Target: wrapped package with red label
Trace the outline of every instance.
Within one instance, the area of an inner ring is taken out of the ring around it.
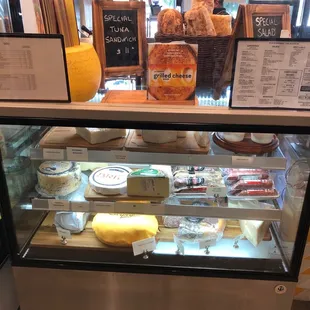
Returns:
[[[259,188],[260,189],[270,189],[274,187],[274,182],[270,179],[258,180],[260,179],[255,179],[253,180],[240,180],[231,186],[229,188],[230,191],[238,190],[255,189]]]
[[[256,189],[240,190],[236,190],[229,192],[229,195],[238,196],[246,196],[259,197],[264,198],[262,197],[278,196],[278,192],[273,188],[271,189]]]
[[[267,171],[260,169],[229,169],[233,171],[231,171],[227,174],[226,174],[224,178],[225,182],[226,185],[230,185],[241,180],[250,180],[257,179],[261,180],[270,178],[269,177],[269,173]]]

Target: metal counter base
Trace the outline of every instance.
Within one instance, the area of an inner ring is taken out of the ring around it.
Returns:
[[[63,270],[38,268],[14,267],[14,271],[20,304],[22,310],[100,310],[156,310],[160,309],[171,310],[202,310],[209,309],[220,310],[224,309],[237,310],[290,310],[293,298],[295,283],[287,282],[282,283],[271,281],[248,280],[176,276],[121,273],[94,271]],[[284,284],[287,290],[284,294],[275,294],[275,287],[280,284]]]

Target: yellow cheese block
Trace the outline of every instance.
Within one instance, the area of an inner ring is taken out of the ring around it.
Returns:
[[[97,238],[102,242],[108,245],[119,247],[127,247],[131,246],[133,242],[141,240],[155,236],[158,230],[158,224],[157,220],[155,216],[145,215],[121,214],[110,214],[98,213],[94,218],[92,223],[92,227],[95,232]]]
[[[92,99],[95,95],[99,88],[101,80],[101,67],[99,59],[93,45],[86,43],[81,43],[81,45],[66,48],[66,55],[69,79],[70,88],[71,96],[71,100],[74,101],[84,102]]]

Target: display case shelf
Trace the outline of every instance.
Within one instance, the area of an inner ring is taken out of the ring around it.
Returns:
[[[81,150],[81,156],[76,156],[74,161],[85,162],[101,162],[112,163],[143,164],[153,164],[174,165],[218,167],[229,168],[257,168],[275,170],[284,170],[286,167],[286,159],[282,157],[261,157],[226,155],[215,155],[185,154],[165,153],[133,152],[121,150],[104,151],[90,150]],[[73,160],[74,158],[70,157],[67,150],[57,149],[48,149],[48,154],[44,154],[44,149],[34,148],[31,151],[31,160]]]
[[[262,220],[281,221],[282,211],[278,209],[262,209],[240,208],[232,208],[225,206],[214,207],[189,205],[172,204],[163,202],[164,203],[153,203],[146,201],[134,202],[114,201],[116,202],[98,201],[74,201],[47,199],[41,199],[37,198],[32,200],[32,203],[24,203],[19,206],[23,209],[31,210],[60,211],[64,211],[106,213],[124,213],[139,214],[154,215],[177,216],[184,216],[207,217],[214,218],[237,219]]]

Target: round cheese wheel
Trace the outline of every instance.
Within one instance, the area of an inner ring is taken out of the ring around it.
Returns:
[[[47,195],[58,196],[65,196],[77,190],[81,183],[81,172],[80,165],[76,163],[72,162],[66,162],[46,161],[40,165],[37,171],[37,174],[39,186],[41,192]]]
[[[109,166],[111,167],[100,168],[96,170],[90,175],[89,180],[90,187],[96,192],[103,195],[117,195],[126,193],[127,189],[127,175],[133,171],[129,168],[121,166]]]
[[[95,233],[97,238],[102,242],[108,245],[119,247],[127,247],[131,246],[133,242],[141,240],[155,236],[158,230],[158,224],[157,220],[155,216],[145,215],[121,214],[110,214],[98,213],[94,218],[92,223],[92,227]]]

